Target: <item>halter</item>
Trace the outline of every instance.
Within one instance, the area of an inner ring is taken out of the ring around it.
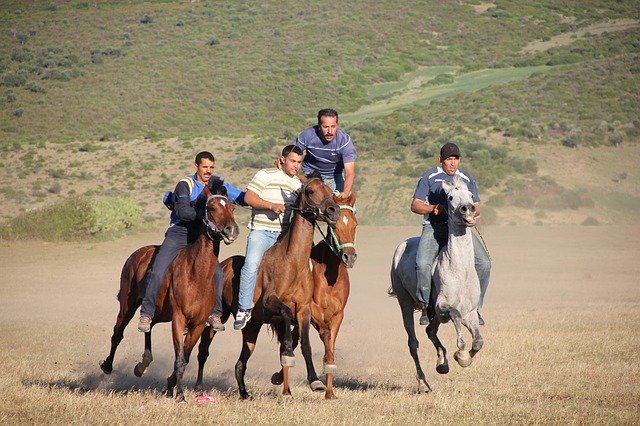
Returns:
[[[206,230],[206,234],[209,239],[213,241],[219,241],[223,239],[221,230],[217,226],[216,224],[209,220],[208,215],[206,212],[206,207],[205,208],[205,215],[203,219],[203,223],[205,224]],[[207,199],[205,207],[207,206],[212,199],[217,198],[223,198],[228,200],[226,196],[222,195],[214,194],[216,195],[210,195]]]
[[[312,207],[307,205],[306,198],[304,201],[304,205],[302,208],[295,206],[291,206],[291,210],[300,212],[303,216],[307,214],[311,215],[314,219],[323,216],[323,214],[318,206]],[[319,206],[324,205],[328,201],[332,199],[332,195],[327,195],[320,201]],[[311,180],[320,179],[318,178],[310,178],[305,185],[305,188]],[[304,191],[302,195],[304,198]]]
[[[316,226],[323,238],[325,242],[334,254],[338,257],[340,257],[340,250],[347,247],[355,247],[355,242],[347,242],[340,245],[331,225],[328,228],[328,232],[326,237],[319,225],[316,222]],[[340,209],[350,210],[355,216],[356,212],[355,207],[348,205],[339,205]]]

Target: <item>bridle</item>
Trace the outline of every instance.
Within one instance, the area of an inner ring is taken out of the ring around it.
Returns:
[[[355,248],[355,241],[347,242],[340,244],[334,231],[332,226],[329,226],[327,235],[325,235],[319,225],[316,222],[316,226],[323,238],[325,242],[334,254],[338,257],[340,257],[340,251],[344,248],[351,247]],[[339,205],[340,209],[350,210],[355,216],[356,213],[356,207],[349,205]]]
[[[322,213],[322,209],[327,203],[332,201],[332,194],[328,195],[321,199],[317,206],[312,206],[308,205],[304,191],[303,187],[301,195],[303,198],[303,207],[292,206],[291,210],[295,211],[300,212],[301,215],[307,219],[312,220],[319,218],[323,219],[328,222],[326,219],[326,214]],[[304,187],[306,188],[310,181],[315,180],[321,180],[318,178],[311,178],[306,182]]]
[[[210,220],[208,216],[207,211],[209,203],[212,199],[219,198],[223,198],[228,201],[227,196],[215,194],[208,197],[205,206],[205,214],[203,219],[206,229],[206,235],[210,240],[215,241],[219,241],[223,240],[222,232],[215,223]]]

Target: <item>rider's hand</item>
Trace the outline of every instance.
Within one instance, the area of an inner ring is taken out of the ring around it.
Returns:
[[[281,214],[285,212],[285,205],[281,204],[271,203],[270,210],[278,214]]]
[[[337,202],[346,202],[349,197],[349,194],[346,194],[345,192],[341,192],[335,197]]]

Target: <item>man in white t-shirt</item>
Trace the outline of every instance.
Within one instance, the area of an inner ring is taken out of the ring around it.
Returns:
[[[248,236],[245,261],[241,270],[240,279],[238,310],[234,324],[234,329],[241,330],[251,318],[251,311],[254,306],[254,294],[258,269],[264,253],[276,242],[281,233],[288,228],[292,214],[291,207],[295,205],[302,184],[297,175],[303,159],[303,152],[298,146],[288,145],[283,150],[277,167],[259,170],[246,188],[245,203],[252,207],[251,217],[248,227],[251,231]]]

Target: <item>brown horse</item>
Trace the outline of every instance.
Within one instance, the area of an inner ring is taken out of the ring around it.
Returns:
[[[197,340],[212,309],[214,301],[214,289],[213,276],[216,266],[220,239],[229,245],[237,238],[239,230],[233,215],[234,206],[226,199],[226,190],[222,185],[222,181],[214,181],[211,189],[205,186],[206,204],[206,214],[203,225],[203,231],[195,243],[186,247],[174,260],[168,270],[157,297],[156,312],[151,325],[161,322],[174,321],[173,327],[174,343],[176,345],[176,326],[179,332],[178,340],[182,340],[185,326],[189,329],[184,341],[188,344],[189,352]],[[124,337],[124,330],[135,314],[142,301],[147,272],[157,251],[160,246],[146,246],[137,250],[129,256],[122,269],[118,297],[120,308],[111,340],[111,348],[108,356],[100,365],[103,372],[109,374],[113,369],[113,361],[117,347]],[[141,364],[137,364],[134,370],[135,375],[140,377],[153,359],[151,349],[151,332],[145,334],[145,350]],[[168,395],[176,384],[176,370],[168,380]],[[180,351],[188,359],[187,349],[179,351],[176,347],[176,366],[179,366],[178,357]]]
[[[326,381],[326,387],[318,378],[311,357],[304,356],[307,369],[307,379],[312,390],[317,391],[325,390],[325,399],[335,399],[333,388],[333,374],[337,369],[335,362],[335,347],[337,335],[344,316],[344,311],[350,291],[350,283],[347,268],[353,267],[357,257],[355,249],[355,238],[357,223],[354,206],[357,196],[353,193],[344,203],[340,204],[340,215],[335,225],[328,226],[327,237],[314,246],[311,252],[312,272],[314,285],[311,322],[318,332],[320,337],[324,344],[325,352],[323,361]],[[273,384],[282,384],[282,370],[273,375],[271,380]]]
[[[339,215],[339,208],[333,200],[330,188],[317,178],[311,178],[306,181],[301,190],[289,230],[264,254],[258,273],[254,298],[255,306],[252,311],[252,318],[242,330],[243,338],[243,347],[235,368],[235,373],[241,399],[249,398],[244,379],[247,361],[255,348],[256,341],[263,324],[270,324],[277,333],[280,344],[280,360],[283,367],[283,395],[290,396],[288,369],[296,363],[293,352],[294,336],[291,331],[292,322],[295,321],[300,330],[300,335],[302,351],[310,356],[309,331],[313,290],[313,280],[309,264],[309,259],[313,242],[315,220],[321,220],[331,224],[335,223]],[[222,262],[225,283],[223,296],[225,312],[223,321],[227,319],[231,310],[237,313],[237,298],[239,286],[240,271],[244,260],[244,256],[234,256]],[[198,354],[199,366],[196,389],[202,389],[202,372],[207,358],[211,335],[203,333]],[[298,332],[294,338],[297,342]]]

